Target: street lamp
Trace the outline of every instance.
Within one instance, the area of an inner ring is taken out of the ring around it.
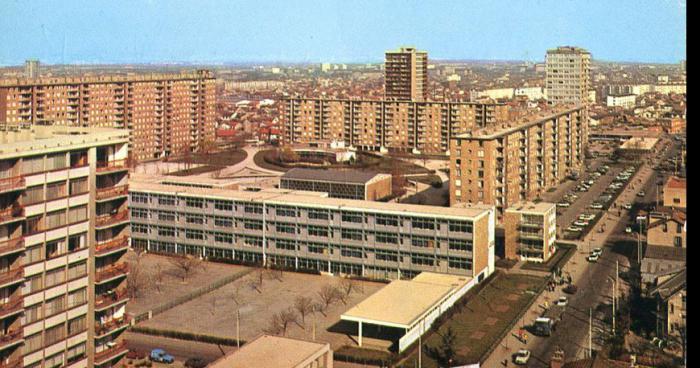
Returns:
[[[610,276],[609,275],[607,281],[611,282],[612,286],[612,319],[612,333],[614,337],[616,331],[616,329],[615,331],[616,321],[616,310],[617,288],[617,284],[616,279]]]

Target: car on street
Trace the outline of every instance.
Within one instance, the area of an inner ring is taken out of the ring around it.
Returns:
[[[557,299],[556,304],[556,305],[561,306],[563,307],[568,305],[568,298],[565,296],[561,296]]]
[[[562,291],[567,294],[574,294],[577,292],[578,288],[576,285],[572,284],[570,284],[563,288]]]
[[[601,248],[594,248],[591,253],[591,254],[599,256],[601,256],[603,252],[603,249]]]
[[[602,209],[603,207],[603,205],[599,203],[595,202],[588,206],[592,209]]]
[[[628,233],[632,233],[632,227],[628,226],[625,228],[625,232]]]
[[[624,204],[623,208],[626,210],[630,210],[632,208],[632,204],[631,203],[628,203]]]
[[[561,207],[568,207],[571,205],[567,202],[560,202],[556,204],[558,205],[556,206]]]
[[[594,263],[597,262],[600,256],[596,254],[591,254],[587,257],[587,261],[590,262]]]
[[[529,350],[525,349],[521,349],[517,351],[517,352],[514,356],[514,363],[517,365],[525,365],[528,363],[531,356],[531,352]]]
[[[187,368],[204,368],[206,367],[208,363],[203,359],[198,357],[192,357],[188,359],[187,360],[184,365]]]
[[[593,220],[595,217],[595,215],[591,214],[581,214],[579,217],[580,220],[589,221]]]
[[[583,231],[583,229],[579,227],[573,226],[569,226],[566,230],[566,231],[573,232],[579,232]]]
[[[165,350],[161,349],[157,348],[159,349],[153,349],[150,354],[150,360],[156,362],[162,363],[171,364],[174,362],[174,357],[166,352]]]
[[[640,197],[644,197],[646,195],[645,191],[641,191],[637,193],[637,196]]]
[[[578,220],[573,223],[573,225],[580,227],[584,227],[589,225],[589,222],[587,221]]]

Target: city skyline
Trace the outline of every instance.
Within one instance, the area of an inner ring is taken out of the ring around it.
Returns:
[[[19,65],[29,58],[37,58],[48,64],[133,63],[202,63],[339,62],[351,63],[380,62],[384,51],[403,45],[411,45],[430,52],[431,60],[511,60],[542,61],[547,49],[563,45],[573,45],[588,49],[596,60],[627,62],[676,63],[686,58],[685,3],[674,1],[650,2],[644,6],[629,2],[559,3],[550,1],[503,3],[480,3],[469,6],[453,1],[425,4],[411,1],[398,4],[390,1],[345,3],[308,1],[292,4],[280,2],[256,3],[210,1],[203,5],[193,2],[168,3],[154,0],[143,3],[135,2],[115,4],[104,2],[89,5],[73,2],[57,5],[45,3],[10,3],[3,12],[7,21],[0,25],[0,39],[5,46],[0,53],[0,65]]]

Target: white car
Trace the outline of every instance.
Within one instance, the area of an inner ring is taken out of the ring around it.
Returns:
[[[569,226],[566,230],[566,231],[573,232],[581,232],[583,229],[579,227],[573,226]]]
[[[578,220],[573,223],[573,225],[580,227],[584,227],[589,225],[589,223],[588,221]]]
[[[603,205],[599,203],[593,202],[595,203],[592,203],[589,207],[592,209],[602,209],[603,207]]]
[[[622,207],[626,210],[630,210],[632,208],[632,204],[628,203],[627,203]]]
[[[628,227],[630,226],[626,227],[625,232],[628,233],[632,233],[632,227]]]
[[[571,205],[567,202],[560,202],[556,204],[558,205],[556,206],[561,207],[568,207]]]
[[[638,198],[639,197],[643,197],[645,196],[645,192],[643,191],[641,191],[637,193]]]
[[[588,261],[593,263],[597,262],[600,256],[596,254],[590,254],[587,258]]]
[[[592,250],[592,254],[594,255],[601,256],[603,252],[603,249],[601,248],[595,248]]]
[[[595,217],[595,215],[591,214],[581,214],[579,217],[580,220],[586,221],[590,221],[594,219]]]
[[[557,304],[555,305],[561,306],[563,307],[568,305],[568,298],[565,296],[561,296],[555,303]]]
[[[521,349],[515,354],[514,363],[518,365],[524,365],[528,363],[531,356],[531,352],[525,349]]]

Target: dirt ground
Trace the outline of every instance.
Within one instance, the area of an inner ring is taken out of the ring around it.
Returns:
[[[326,285],[338,286],[341,279],[336,277],[287,272],[282,273],[278,280],[271,272],[265,274],[262,286],[259,286],[259,275],[256,271],[236,281],[208,294],[167,311],[141,324],[150,327],[208,334],[236,338],[236,310],[240,310],[240,327],[241,339],[250,340],[263,333],[269,326],[273,315],[293,307],[295,298],[299,296],[309,297],[315,302],[320,302],[319,291]],[[355,281],[358,288],[350,294],[345,303],[338,301],[329,306],[325,313],[318,312],[307,315],[303,322],[297,311],[298,323],[290,323],[285,334],[290,337],[312,339],[315,330],[317,340],[331,343],[333,348],[356,343],[344,331],[332,332],[327,330],[338,323],[341,314],[385,285],[381,283]]]
[[[171,257],[152,254],[142,254],[139,258],[133,251],[129,251],[127,258],[132,270],[131,275],[134,275],[134,268],[138,268],[143,285],[137,297],[130,300],[127,306],[127,311],[136,315],[147,311],[172,299],[186,294],[200,287],[205,284],[219,279],[230,274],[245,271],[247,267],[209,262],[202,262],[200,267],[196,270],[183,282],[179,269],[171,261]],[[161,276],[161,282],[157,283],[159,272]]]

